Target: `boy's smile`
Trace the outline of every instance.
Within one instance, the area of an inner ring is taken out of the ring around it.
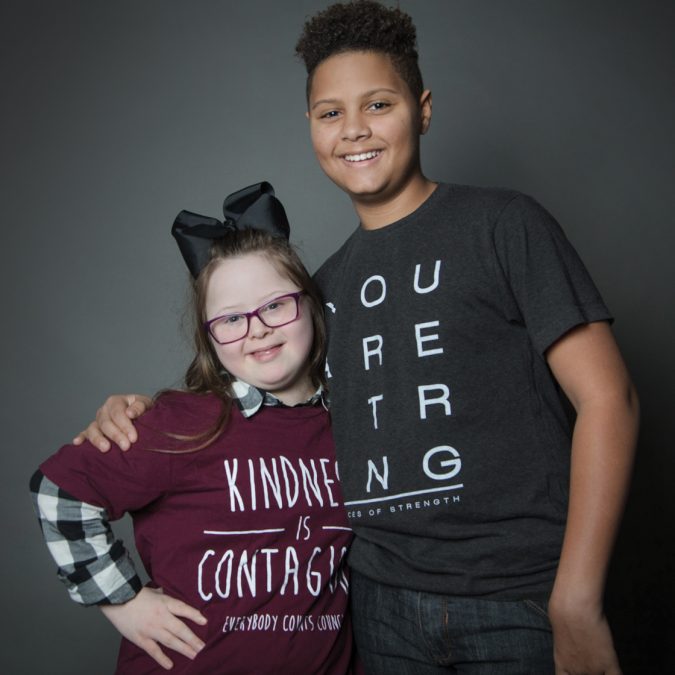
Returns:
[[[371,159],[379,155],[381,151],[377,150],[373,151],[370,151],[357,154],[353,154],[345,155],[344,159],[350,162],[361,162],[366,160]]]
[[[425,90],[419,102],[415,100],[408,86],[398,73],[387,55],[375,52],[348,52],[330,57],[318,66],[313,74],[308,113],[313,146],[320,165],[329,178],[349,195],[364,222],[364,213],[375,208],[388,211],[390,222],[410,213],[428,196],[430,184],[421,173],[419,155],[419,136],[428,129],[431,113],[431,93]]]

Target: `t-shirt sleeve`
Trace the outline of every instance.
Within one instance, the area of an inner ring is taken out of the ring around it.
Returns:
[[[315,273],[313,278],[319,289],[324,300],[329,299],[334,300],[335,289],[341,282],[340,275],[342,272],[345,261],[349,256],[352,245],[353,233],[339,249],[328,258]]]
[[[332,281],[334,277],[336,262],[335,256],[332,256],[320,267],[314,275],[313,278],[319,289],[323,300],[328,298],[332,298]]]
[[[576,326],[602,320],[612,321],[611,315],[583,263],[555,219],[534,200],[524,195],[516,195],[502,210],[495,225],[494,242],[498,264],[498,273],[504,285],[506,312],[508,320],[525,324],[536,350],[542,354],[560,337]]]
[[[169,395],[158,400],[152,409],[137,422],[138,440],[128,452],[122,452],[115,444],[108,453],[103,453],[87,442],[80,446],[66,445],[44,462],[39,469],[54,483],[81,501],[104,508],[111,520],[119,519],[127,512],[143,508],[162,496],[171,487],[172,477],[173,452],[185,446],[185,442],[176,440],[177,435],[183,437],[189,431],[184,421],[186,414],[179,402],[181,397]]]

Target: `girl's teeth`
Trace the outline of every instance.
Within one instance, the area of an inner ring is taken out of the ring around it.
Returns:
[[[347,161],[354,162],[362,161],[376,157],[379,153],[379,151],[369,151],[364,153],[349,155],[345,155],[345,158]]]

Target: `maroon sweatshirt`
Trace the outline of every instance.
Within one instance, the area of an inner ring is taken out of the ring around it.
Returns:
[[[196,444],[174,437],[199,434],[215,422],[221,403],[215,397],[173,392],[163,396],[138,423],[139,441],[126,454],[115,448],[105,455],[88,446],[66,446],[40,466],[45,476],[80,500],[105,508],[112,521],[129,512],[133,519],[137,549],[153,585],[199,609],[209,619],[206,626],[189,625],[207,645],[193,662],[172,651],[173,673],[270,673],[291,675],[321,673],[340,675],[351,672],[353,652],[350,622],[347,612],[348,584],[345,556],[351,537],[337,474],[329,417],[323,407],[264,407],[248,420],[234,407],[226,432],[207,448],[188,454],[174,452]],[[116,672],[128,675],[166,672],[142,650],[123,638]]]

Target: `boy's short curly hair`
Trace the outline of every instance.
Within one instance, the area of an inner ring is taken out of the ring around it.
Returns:
[[[383,53],[390,57],[396,70],[408,86],[415,99],[419,99],[423,91],[423,81],[419,67],[416,40],[416,29],[410,16],[397,8],[389,8],[373,0],[356,0],[352,2],[336,3],[307,20],[296,46],[296,53],[304,62],[308,75],[306,92],[309,97],[314,72],[318,65],[333,55],[353,51],[371,51]]]

